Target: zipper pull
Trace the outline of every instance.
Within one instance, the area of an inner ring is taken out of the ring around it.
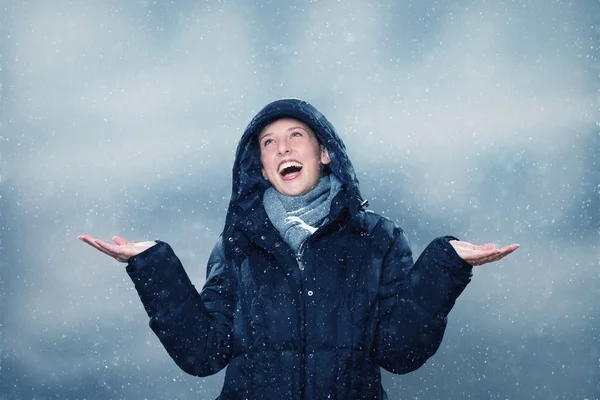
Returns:
[[[302,271],[304,270],[304,266],[302,260],[302,255],[301,253],[297,253],[296,256],[296,258],[300,271]]]

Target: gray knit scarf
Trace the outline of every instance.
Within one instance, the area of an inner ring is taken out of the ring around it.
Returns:
[[[281,194],[272,185],[264,193],[263,202],[267,215],[272,223],[292,249],[297,252],[304,241],[316,231],[318,227],[327,222],[330,210],[331,203],[336,194],[342,189],[342,183],[335,175],[329,174],[321,179],[317,185],[309,192],[301,196],[292,197]]]

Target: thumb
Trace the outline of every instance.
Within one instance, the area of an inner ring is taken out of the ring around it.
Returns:
[[[118,236],[115,236],[112,238],[114,242],[118,245],[131,245],[132,243],[127,240],[123,238]]]

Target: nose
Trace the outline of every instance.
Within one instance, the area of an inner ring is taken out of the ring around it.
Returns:
[[[290,152],[290,149],[289,144],[287,140],[280,140],[278,143],[278,153],[281,154],[285,154]]]

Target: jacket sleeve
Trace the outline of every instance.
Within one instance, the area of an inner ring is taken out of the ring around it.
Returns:
[[[400,374],[411,372],[424,364],[437,350],[441,343],[446,326],[447,316],[459,295],[470,281],[472,266],[460,258],[449,241],[457,238],[446,236],[437,238],[430,243],[414,265],[411,250],[405,234],[400,228],[394,225],[392,244],[384,257],[378,297],[380,302],[375,353],[378,364],[390,372]]]
[[[133,282],[150,320],[149,324],[171,357],[181,369],[190,374],[200,376],[206,376],[216,373],[227,365],[231,359],[232,345],[233,295],[232,281],[228,264],[224,260],[221,238],[211,253],[207,268],[207,280],[200,294],[196,290],[186,273],[180,261],[167,243],[159,241],[149,249],[131,258],[127,267],[127,271]]]

